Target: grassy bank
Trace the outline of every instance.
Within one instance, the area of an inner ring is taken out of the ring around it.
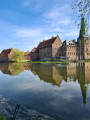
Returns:
[[[0,61],[0,63],[55,63],[53,64],[57,63],[55,64],[59,63],[63,64],[61,63],[67,63],[65,64],[70,63],[81,63],[90,62],[90,60],[84,60],[72,61],[62,61],[58,60],[48,61],[33,61],[26,60],[22,61]]]

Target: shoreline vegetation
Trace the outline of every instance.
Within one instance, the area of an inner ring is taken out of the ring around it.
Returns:
[[[51,63],[55,64],[59,63],[63,64],[74,63],[81,63],[90,62],[90,60],[83,60],[73,61],[63,60],[65,61],[60,60],[56,60],[48,61],[33,61],[25,60],[23,61],[0,61],[0,63]]]

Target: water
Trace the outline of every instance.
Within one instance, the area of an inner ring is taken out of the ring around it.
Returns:
[[[17,114],[16,120],[90,120],[90,90],[89,86],[90,82],[90,63],[72,63],[68,65],[54,64],[29,64],[23,63],[25,64],[19,63],[8,64],[4,63],[0,63],[0,111],[0,115],[2,115],[6,116],[7,120],[11,120],[15,108],[17,104],[21,104]]]

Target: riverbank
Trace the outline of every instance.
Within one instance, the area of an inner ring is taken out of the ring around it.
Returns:
[[[65,64],[70,63],[81,63],[90,62],[90,60],[84,60],[72,61],[63,61],[59,60],[47,61],[30,61],[27,60],[23,61],[0,61],[0,63],[55,63],[53,64],[57,63],[55,64],[59,63],[63,64],[61,63],[67,63]]]

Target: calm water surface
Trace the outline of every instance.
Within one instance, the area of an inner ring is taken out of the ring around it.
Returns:
[[[90,90],[89,86],[90,82],[90,63],[73,63],[68,65],[52,64],[25,64],[27,63],[21,64],[15,64],[17,63],[12,64],[0,63],[0,115],[3,115],[2,114],[6,116],[7,120],[11,120],[11,118],[14,112],[14,110],[17,104],[20,104],[20,108],[17,114],[17,116],[16,120],[90,120]]]

